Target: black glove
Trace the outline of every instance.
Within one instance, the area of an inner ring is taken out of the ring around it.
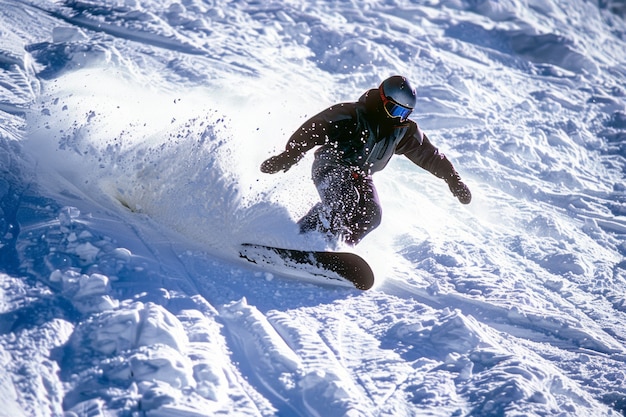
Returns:
[[[470,191],[466,184],[462,182],[458,174],[454,172],[446,181],[453,195],[463,204],[468,204],[471,202],[472,196]]]
[[[298,157],[294,158],[291,151],[285,151],[280,154],[271,157],[262,163],[260,167],[261,172],[265,173],[272,174],[276,173],[282,170],[284,172],[288,171],[300,158]]]

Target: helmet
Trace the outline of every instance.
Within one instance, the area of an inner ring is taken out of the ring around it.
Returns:
[[[408,80],[404,77],[396,75],[388,78],[381,83],[379,87],[379,91],[385,111],[390,118],[400,118],[401,121],[405,121],[415,107],[416,101],[416,94],[415,90],[410,84]]]

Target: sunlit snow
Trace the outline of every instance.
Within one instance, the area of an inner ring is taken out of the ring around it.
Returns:
[[[429,0],[417,1],[87,0],[0,0],[0,417],[170,416],[617,416],[626,414],[626,8],[618,0]],[[454,165],[474,195],[471,205],[460,205],[443,182],[399,155],[375,178],[383,208],[383,224],[353,250],[372,264],[377,284],[369,291],[305,282],[265,271],[238,258],[237,246],[243,241],[317,250],[325,245],[322,238],[298,235],[295,223],[318,198],[310,177],[311,154],[285,174],[260,174],[259,163],[280,151],[293,131],[307,118],[337,102],[352,101],[393,74],[405,75],[418,87],[418,106],[412,117]]]

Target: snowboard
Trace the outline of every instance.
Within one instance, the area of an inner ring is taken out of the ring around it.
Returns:
[[[368,290],[374,285],[374,275],[372,269],[364,259],[354,253],[325,251],[312,251],[281,248],[257,244],[243,243],[240,248],[240,257],[262,268],[287,276],[323,284],[353,286],[361,290]]]

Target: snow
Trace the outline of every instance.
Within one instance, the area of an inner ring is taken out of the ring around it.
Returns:
[[[626,10],[622,1],[551,0],[503,1],[330,1],[124,0],[86,1],[0,0],[0,393],[0,416],[305,416],[617,416],[626,414]],[[418,86],[418,110],[411,116],[454,164],[474,194],[470,206],[459,205],[442,181],[397,156],[375,179],[384,210],[383,224],[353,250],[370,262],[378,280],[370,291],[313,284],[268,272],[237,258],[236,246],[243,241],[301,248],[323,248],[323,239],[299,236],[294,223],[318,198],[309,176],[311,154],[285,174],[263,175],[257,169],[305,119],[335,102],[355,100],[367,89],[398,72]]]

